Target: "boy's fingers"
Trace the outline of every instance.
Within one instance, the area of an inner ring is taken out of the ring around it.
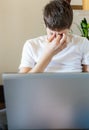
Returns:
[[[48,37],[48,41],[49,43],[52,42],[55,37],[55,34],[52,35],[52,37],[51,35],[49,39]]]
[[[61,44],[65,42],[67,38],[68,37],[64,34],[63,33],[63,37],[60,41]]]
[[[58,45],[60,43],[61,37],[59,34],[56,39],[56,44]]]

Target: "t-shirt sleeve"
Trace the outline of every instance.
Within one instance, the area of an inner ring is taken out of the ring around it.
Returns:
[[[26,42],[23,47],[22,54],[21,63],[19,67],[19,70],[24,67],[26,67],[33,68],[33,67],[35,63],[33,56],[32,49],[32,47],[29,41],[26,41]]]
[[[83,55],[82,64],[87,65],[89,65],[89,40],[85,38],[84,41],[83,51]]]

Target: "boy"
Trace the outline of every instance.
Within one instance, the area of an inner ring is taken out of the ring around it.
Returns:
[[[85,38],[75,35],[70,34],[69,31],[72,24],[73,18],[73,11],[68,1],[64,0],[52,0],[54,1],[50,1],[44,8],[43,16],[46,27],[47,32],[47,36],[43,36],[33,39],[27,41],[24,46],[23,50],[21,63],[19,69],[20,69],[20,73],[31,73],[50,72],[89,72],[89,41]]]

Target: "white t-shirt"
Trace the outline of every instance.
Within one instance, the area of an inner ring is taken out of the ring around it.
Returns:
[[[87,65],[89,65],[89,42],[86,38],[75,35],[72,35],[72,39],[71,40],[68,44],[66,48],[53,57],[51,61],[45,70],[45,72],[82,72],[82,64]],[[40,36],[40,37],[33,39],[29,40],[28,39],[24,45],[22,55],[21,63],[19,67],[19,69],[23,68],[24,67],[28,67],[33,68],[38,61],[39,61],[45,46],[46,46],[47,42],[46,43],[47,39],[47,36]]]

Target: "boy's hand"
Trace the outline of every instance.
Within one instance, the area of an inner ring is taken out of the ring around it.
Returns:
[[[56,35],[55,33],[48,38],[48,42],[50,43],[55,39]]]
[[[67,38],[66,34],[57,35],[56,37],[56,34],[55,34],[53,35],[48,39],[48,43],[46,47],[46,52],[52,54],[53,56],[60,52],[61,51],[65,48],[66,48],[67,44]]]

